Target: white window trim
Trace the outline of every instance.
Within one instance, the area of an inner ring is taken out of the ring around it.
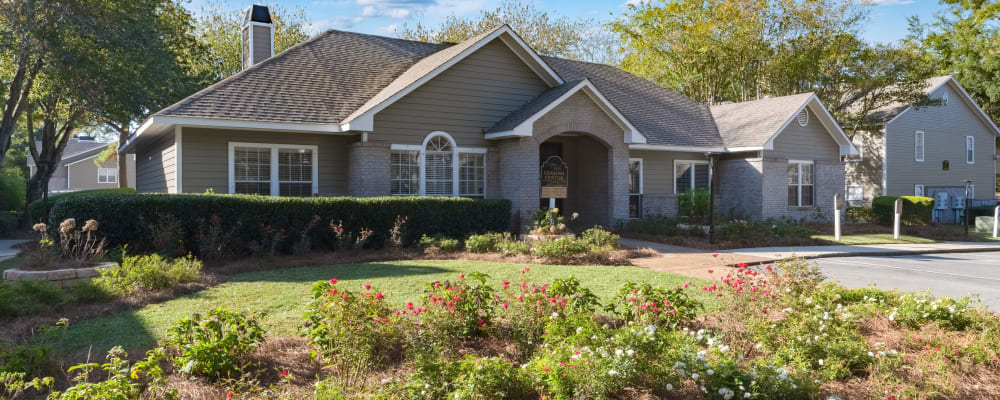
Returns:
[[[914,139],[915,143],[914,148],[915,162],[924,162],[926,149],[925,146],[925,131],[915,131],[914,135]],[[917,138],[919,136],[919,145],[920,153],[917,152]]]
[[[859,185],[847,185],[845,188],[845,193],[844,197],[846,201],[864,201],[864,193],[863,186]],[[859,199],[851,199],[849,195],[850,195],[851,191],[852,188],[856,188],[860,190],[861,194],[861,198]]]
[[[690,189],[693,189],[695,184],[694,170],[693,165],[700,164],[709,165],[709,189],[711,192],[711,185],[713,173],[713,170],[709,162],[705,160],[673,160],[673,169],[672,173],[673,179],[673,191],[675,195],[679,195],[677,184],[677,166],[680,162],[682,164],[691,163],[692,165],[691,179],[692,185]]]
[[[966,147],[965,152],[966,164],[975,164],[975,137],[970,135],[971,136],[966,136],[966,141],[965,139]],[[971,150],[972,159],[970,161],[969,155]]]
[[[460,196],[459,183],[460,171],[459,154],[464,153],[484,154],[484,192],[482,196],[486,196],[488,180],[488,171],[487,148],[481,147],[458,147],[454,138],[446,132],[442,131],[435,131],[428,134],[424,139],[421,145],[391,144],[390,151],[415,151],[419,152],[418,158],[419,178],[419,183],[420,187],[417,195],[422,196],[426,196],[426,148],[431,139],[438,136],[443,136],[449,141],[453,151],[452,163],[453,175],[453,183],[452,196]],[[407,194],[396,194],[399,196],[414,196]]]
[[[99,167],[97,170],[98,184],[113,184],[117,183],[117,167]],[[102,182],[101,179],[102,173],[101,175],[102,170],[116,170],[110,176],[111,180],[106,182]]]
[[[395,151],[404,152],[417,152],[417,168],[420,168],[421,151],[417,149],[413,146],[411,146],[415,148],[402,148],[400,147],[411,147],[408,145],[393,145],[389,148],[391,152]],[[390,196],[416,196],[420,194],[419,189],[417,193],[391,193],[391,185],[390,187]],[[391,156],[390,156],[390,171],[392,167]],[[390,186],[394,178],[390,177]],[[417,172],[422,175],[422,170]],[[418,177],[418,185],[420,184]]]
[[[969,184],[967,185],[968,189],[968,193],[969,195],[965,202],[968,202],[974,199],[975,199],[975,184]],[[970,205],[971,207],[971,203],[967,203]]]
[[[795,205],[789,204],[788,207],[814,207],[816,203],[815,188],[816,184],[815,179],[815,166],[813,168],[813,184],[810,185],[813,191],[813,205],[803,205],[802,202],[802,179],[803,175],[802,170],[802,165],[814,165],[814,161],[810,160],[788,160],[788,164],[796,164],[798,170],[797,175],[798,181],[795,185],[797,188],[797,201]]]
[[[915,184],[914,187],[914,196],[917,196],[926,197],[925,185],[921,184]],[[916,189],[919,188],[919,190],[920,194],[917,194],[918,190]]]
[[[313,154],[312,171],[312,191],[313,195],[318,194],[318,162],[319,164],[318,146],[314,145],[280,144],[266,143],[228,142],[228,192],[235,195],[235,156],[234,152],[236,147],[268,148],[271,152],[270,187],[271,196],[280,197],[280,183],[278,167],[278,153],[279,149],[301,149],[312,150]]]
[[[629,166],[633,162],[639,162],[639,191],[637,194],[641,195],[644,194],[644,163],[643,158],[629,158]],[[629,195],[633,195],[633,193],[629,193]],[[675,184],[676,186],[676,179]]]

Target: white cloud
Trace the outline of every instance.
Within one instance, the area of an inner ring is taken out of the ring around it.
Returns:
[[[361,16],[365,18],[375,18],[377,17],[395,19],[406,19],[412,16],[419,15],[428,8],[438,4],[437,0],[356,0],[357,5],[362,6],[362,11]]]
[[[383,27],[379,28],[376,30],[376,34],[382,35],[386,35],[386,36],[395,34],[397,30],[398,32],[399,26],[396,24],[390,24],[390,25]]]
[[[350,28],[356,24],[361,22],[363,19],[356,17],[353,18],[345,16],[335,16],[328,19],[318,20],[311,21],[305,28],[311,34],[316,34],[331,29],[337,29],[341,30]]]

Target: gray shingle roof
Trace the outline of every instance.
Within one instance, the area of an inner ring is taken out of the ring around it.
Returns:
[[[786,122],[790,120],[803,104],[813,96],[812,92],[801,94],[756,100],[745,102],[715,105],[711,106],[711,112],[726,147],[756,147],[764,145]]]
[[[543,60],[547,63],[565,80],[577,80],[588,79],[647,139],[647,144],[657,144],[681,146],[715,147],[723,145],[708,107],[676,92],[612,66],[542,56]]]
[[[895,103],[889,104],[872,111],[869,116],[872,120],[882,122],[890,120],[905,111],[911,104],[896,102]],[[926,79],[924,84],[928,85],[924,89],[924,93],[927,94],[932,90],[936,88],[948,80],[951,76],[939,76]]]
[[[416,62],[449,46],[340,31],[330,30],[205,89],[160,111],[155,115],[232,119],[273,122],[338,123],[364,104]]]
[[[539,112],[551,103],[559,98],[579,84],[583,80],[567,81],[563,84],[549,89],[540,94],[517,110],[511,113],[493,125],[487,132],[499,132],[511,130],[519,125]]]
[[[174,116],[298,123],[339,123],[370,109],[460,53],[491,31],[455,45],[434,44],[334,30],[330,30],[203,90],[155,114],[161,116]],[[707,106],[614,67],[551,57],[541,57],[565,81],[589,80],[648,139],[648,143],[683,146],[721,146],[722,142]],[[536,107],[555,91],[542,93],[530,106]]]
[[[92,140],[78,140],[72,137],[67,143],[63,151],[63,157],[60,163],[62,165],[83,159],[91,157],[98,154],[111,144],[107,142],[99,142]],[[30,152],[27,155],[27,165],[32,166],[36,165]],[[40,150],[41,143],[36,141],[36,149]]]

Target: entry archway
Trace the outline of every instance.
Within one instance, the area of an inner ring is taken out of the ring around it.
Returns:
[[[567,217],[576,212],[579,216],[573,225],[584,227],[599,225],[610,227],[612,223],[613,207],[610,155],[610,146],[599,138],[583,132],[565,132],[548,138],[539,145],[539,165],[551,156],[560,156],[568,167],[568,185],[566,198],[557,200],[556,204],[562,214]],[[539,198],[539,208],[548,208],[549,198]]]

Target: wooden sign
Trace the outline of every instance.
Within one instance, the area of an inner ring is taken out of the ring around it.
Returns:
[[[568,185],[568,167],[559,156],[551,156],[542,163],[540,172],[541,190],[541,198],[566,198]]]

